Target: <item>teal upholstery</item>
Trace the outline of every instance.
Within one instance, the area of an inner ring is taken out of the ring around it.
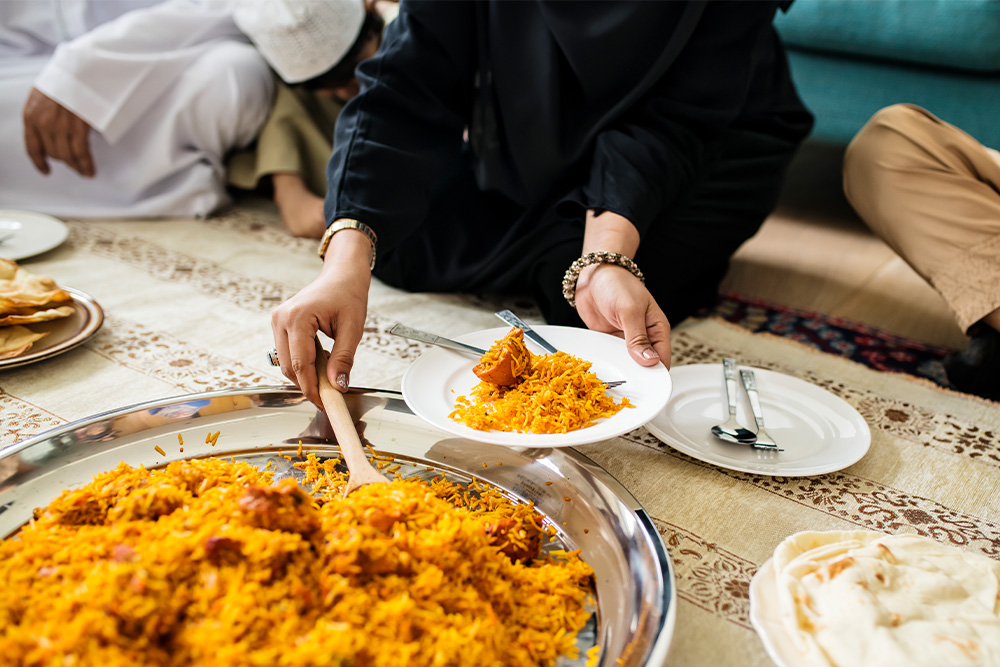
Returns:
[[[920,105],[945,120],[960,127],[988,145],[1000,148],[1000,0],[796,0],[786,14],[780,14],[774,22],[788,49],[793,76],[804,101],[817,117],[812,139],[845,145],[876,110],[895,103],[906,102]]]

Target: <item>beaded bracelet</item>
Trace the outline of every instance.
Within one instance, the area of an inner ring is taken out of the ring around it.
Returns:
[[[318,252],[320,259],[324,259],[328,247],[333,235],[334,234],[345,229],[354,229],[360,231],[366,235],[371,244],[372,250],[370,260],[370,269],[374,270],[376,255],[377,237],[373,230],[367,225],[357,220],[344,218],[337,221],[328,227],[319,245]]]
[[[564,297],[572,308],[576,308],[575,295],[577,282],[581,271],[585,267],[593,264],[602,263],[614,264],[626,269],[644,283],[644,277],[641,271],[633,260],[622,254],[606,251],[598,251],[586,254],[574,261],[564,275],[562,284]]]

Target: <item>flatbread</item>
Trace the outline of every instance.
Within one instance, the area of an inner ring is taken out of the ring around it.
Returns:
[[[63,318],[72,315],[75,311],[74,307],[66,305],[52,308],[20,309],[13,313],[5,315],[0,315],[0,328],[11,325],[20,325],[40,322]]]
[[[773,557],[782,621],[810,664],[825,667],[920,667],[1000,665],[1000,562],[917,535],[888,535],[868,531],[800,532],[782,541]]]
[[[10,260],[0,258],[0,314],[6,314],[16,309],[31,307],[35,308],[52,304],[67,302],[72,298],[70,294],[58,286],[53,279],[45,276],[34,275]]]
[[[8,326],[6,327],[0,327],[0,359],[5,359],[15,357],[27,351],[35,342],[48,334],[48,332],[35,332],[23,326]]]
[[[0,332],[9,327],[68,317],[76,311],[70,303],[73,298],[67,291],[58,286],[52,278],[32,274],[10,260],[0,258]],[[0,359],[25,352],[32,342],[27,342],[27,347],[16,353],[9,352],[16,348],[14,341],[21,341],[25,339],[23,332],[6,332],[7,345],[10,349],[5,352],[0,345]]]

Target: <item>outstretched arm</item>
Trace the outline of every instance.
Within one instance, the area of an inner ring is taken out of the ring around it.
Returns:
[[[247,40],[232,20],[231,3],[224,0],[167,0],[162,3],[134,10],[96,28],[67,43],[60,45],[35,82],[37,89],[75,114],[113,143],[127,132],[157,101],[162,93],[172,85],[201,53],[197,46],[219,39]]]
[[[327,172],[329,187],[325,205],[326,220],[357,219],[374,229],[381,249],[398,246],[425,215],[429,190],[458,157],[471,96],[474,67],[474,3],[422,2],[400,7],[400,16],[389,27],[380,53],[358,66],[362,92],[348,103],[338,118],[334,152]],[[312,340],[319,330],[335,339],[327,369],[331,382],[345,392],[364,327],[370,281],[371,244],[362,231],[344,230],[332,235],[321,274],[312,283],[273,312],[272,327],[282,372],[319,405],[314,365],[315,353]]]

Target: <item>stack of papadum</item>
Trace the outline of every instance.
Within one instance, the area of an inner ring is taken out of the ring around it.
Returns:
[[[71,295],[57,285],[53,279],[31,274],[13,261],[0,258],[0,359],[11,358],[24,353],[38,340],[44,337],[48,332],[32,330],[28,325],[70,316],[74,312]]]
[[[811,665],[892,667],[1000,665],[1000,620],[997,601],[1000,594],[1000,562],[917,535],[887,535],[875,532],[851,532],[806,532],[793,535],[778,545],[773,558],[783,623]]]

